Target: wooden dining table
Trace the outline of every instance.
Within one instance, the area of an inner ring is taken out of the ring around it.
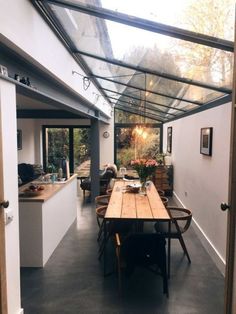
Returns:
[[[106,240],[107,233],[107,227],[106,229],[107,222],[115,221],[119,222],[130,221],[138,222],[153,221],[153,222],[163,220],[167,221],[171,219],[170,218],[166,209],[153,183],[150,181],[146,189],[146,195],[143,194],[130,192],[126,187],[132,183],[136,183],[139,181],[133,181],[133,182],[122,180],[117,180],[114,185],[111,196],[109,201],[104,220],[104,236]],[[105,242],[104,255],[104,274],[106,274],[106,244]]]

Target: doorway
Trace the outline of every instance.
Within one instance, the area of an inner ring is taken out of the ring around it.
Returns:
[[[78,167],[84,162],[90,159],[90,145],[91,133],[89,127],[67,126],[43,126],[43,161],[44,171],[48,173],[58,172],[58,169],[61,168],[65,171],[64,166],[67,159],[69,162],[70,173],[76,172]]]

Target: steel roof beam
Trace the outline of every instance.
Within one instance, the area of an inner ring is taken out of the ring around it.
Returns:
[[[113,100],[117,100],[117,101],[122,103],[127,104],[132,107],[141,108],[145,108],[143,107],[142,107],[133,103],[131,103],[125,100],[121,100],[110,96],[109,98]],[[178,115],[171,113],[161,111],[161,112],[156,110],[153,108],[146,107],[146,109],[151,110],[151,111],[161,113],[166,116],[171,116],[169,115],[176,117],[178,117]],[[116,106],[117,103],[113,103],[115,102],[112,103]],[[156,113],[152,113],[150,114],[154,114]]]
[[[160,110],[156,108],[154,108],[151,106],[146,106],[146,109],[151,110],[154,112],[163,113],[161,114],[167,115],[171,115],[175,117],[177,116],[176,114],[165,112]],[[131,103],[127,101],[118,99],[110,96],[108,96],[110,99],[115,100],[119,102],[127,104],[131,106],[138,107],[136,108],[140,108],[142,107],[136,104],[132,103]]]
[[[169,106],[161,104],[144,99],[129,95],[123,93],[119,93],[119,92],[104,88],[102,89],[109,92],[115,93],[122,96],[131,98],[136,100],[143,101],[147,103],[153,104],[159,106],[166,107],[164,108],[172,109],[183,112],[186,112],[186,110],[182,109],[176,108]]]
[[[180,82],[185,84],[192,85],[216,91],[223,93],[230,94],[232,93],[232,90],[227,88],[222,87],[218,87],[213,85],[206,84],[199,81],[194,80],[186,78],[179,77],[175,75],[165,73],[139,66],[135,66],[116,59],[112,59],[107,57],[106,58],[99,56],[80,50],[77,50],[73,52],[75,53],[99,60],[103,62],[110,63],[114,65],[124,67],[135,71],[153,75],[160,77],[162,77],[169,80],[176,81]]]
[[[148,89],[146,89],[130,84],[125,83],[115,80],[114,80],[110,78],[97,75],[93,74],[91,76],[99,79],[108,81],[112,83],[119,84],[123,86],[125,86],[142,91],[150,93],[172,99],[194,104],[200,106],[204,104],[204,103],[197,101],[192,100],[184,98],[176,97],[178,96],[173,96],[166,94],[158,92],[153,91]]]
[[[144,113],[142,113],[131,108],[127,109],[127,108],[121,105],[117,105],[119,106],[115,109],[117,109],[127,112],[135,114],[141,116],[145,118],[149,118],[156,121],[166,122],[166,120],[160,117],[161,118],[157,118],[158,116],[156,115]]]

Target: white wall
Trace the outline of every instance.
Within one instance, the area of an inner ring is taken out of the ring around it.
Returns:
[[[22,132],[22,149],[18,151],[18,163],[31,163],[31,164],[35,163],[35,137],[34,133],[35,125],[35,121],[32,119],[18,119],[17,122],[17,129],[20,129]],[[33,132],[31,131],[29,130],[33,130]]]
[[[193,216],[195,223],[195,228],[199,235],[203,243],[223,273],[226,255],[226,223],[227,213],[221,211],[220,206],[222,201],[227,202],[228,198],[229,164],[230,130],[231,104],[229,103],[214,108],[164,125],[164,145],[166,145],[166,132],[168,126],[172,126],[172,152],[171,156],[174,167],[174,193],[185,207],[190,208],[193,212]],[[206,127],[213,127],[213,142],[212,157],[200,154],[200,129]],[[163,150],[166,151],[166,146]]]
[[[114,117],[112,117],[111,122],[109,125],[100,123],[100,169],[103,169],[103,166],[109,163],[113,164],[114,162]],[[105,131],[109,133],[109,137],[108,138],[104,138],[103,134]]]
[[[17,119],[17,128],[22,130],[22,150],[18,150],[18,163],[22,162],[31,163],[37,163],[42,164],[43,160],[42,151],[42,125],[59,125],[90,126],[90,120],[78,119]],[[113,117],[110,124],[100,123],[100,164],[101,170],[105,164],[114,162],[114,134]],[[108,131],[110,135],[108,138],[103,138],[103,132]]]
[[[72,75],[72,69],[83,75],[85,74],[62,44],[30,2],[27,0],[0,0],[1,15],[0,32],[0,40],[4,41],[8,45],[13,45],[14,49],[17,49],[19,53],[24,54],[28,59],[39,66],[45,71],[55,76],[63,84],[77,92],[102,111],[110,117],[111,107],[95,86],[91,83],[89,88],[85,91],[83,87],[83,82],[81,77],[77,75]],[[96,97],[98,93],[101,97]]]
[[[17,155],[16,124],[16,104],[15,85],[0,79],[0,120],[2,143],[3,166],[4,194],[4,199],[9,201],[10,205],[8,210],[12,210],[14,218],[10,224],[6,225],[5,232],[6,260],[6,277],[7,281],[8,311],[9,314],[14,314],[19,313],[21,308],[20,295],[20,274],[19,251],[19,229],[18,206],[18,192],[17,169]]]

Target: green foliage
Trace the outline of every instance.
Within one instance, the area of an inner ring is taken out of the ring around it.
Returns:
[[[160,152],[160,128],[146,128],[145,130],[148,135],[145,139],[141,136],[137,135],[133,128],[129,127],[130,128],[116,128],[117,161],[117,165],[123,166],[129,168],[131,160],[138,158],[155,159]]]
[[[62,167],[63,160],[69,160],[69,151],[70,147],[69,138],[69,128],[47,128],[47,136],[48,142],[47,149],[47,163],[46,168],[49,173],[58,171],[59,168]],[[73,128],[74,144],[73,142],[74,154],[74,169],[79,165],[86,160],[90,158],[90,128]]]

